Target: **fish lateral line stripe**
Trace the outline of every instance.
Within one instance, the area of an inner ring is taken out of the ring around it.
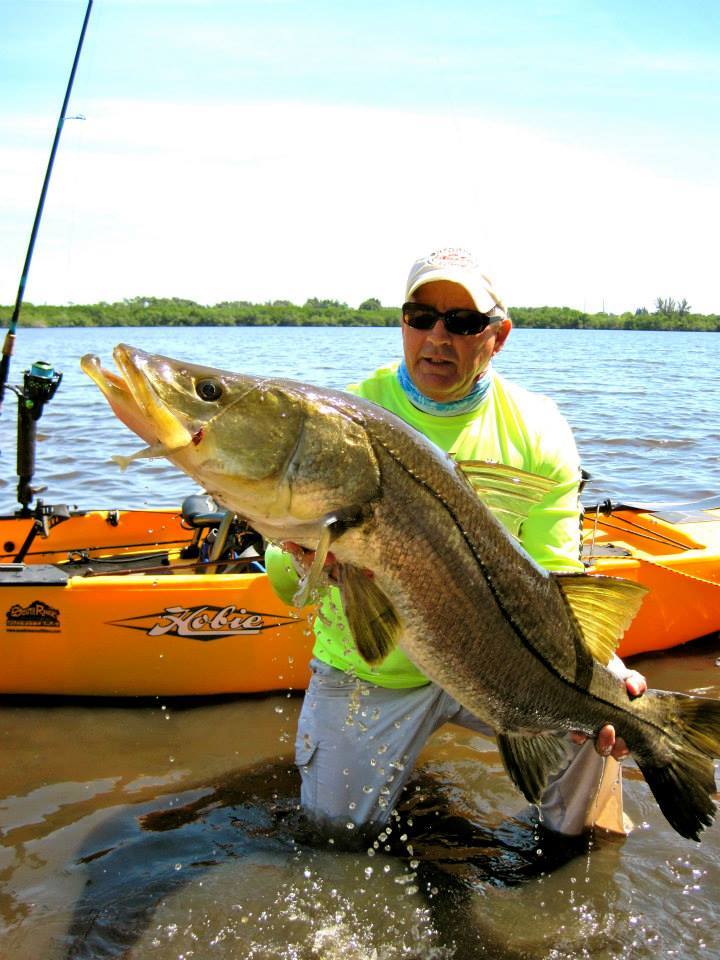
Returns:
[[[377,441],[390,458],[400,466],[402,470],[429,492],[442,504],[476,560],[491,593],[498,607],[513,631],[526,649],[563,683],[575,691],[592,695],[596,701],[607,706],[614,711],[619,709],[625,712],[623,707],[613,703],[590,691],[588,687],[583,687],[575,680],[565,676],[541,654],[508,611],[495,587],[493,577],[472,543],[449,502],[422,477],[415,472],[402,460],[398,454],[387,445],[383,439],[378,437]],[[643,721],[663,733],[662,728],[649,719],[643,717]],[[592,669],[593,658],[588,656],[589,663]],[[634,714],[629,714],[635,720]]]

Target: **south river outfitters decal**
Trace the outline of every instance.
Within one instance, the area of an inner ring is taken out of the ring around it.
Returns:
[[[59,610],[40,600],[36,600],[26,606],[15,604],[6,611],[6,630],[10,632],[60,632],[60,614]]]
[[[142,631],[151,637],[171,635],[202,641],[209,641],[222,638],[255,635],[273,629],[297,623],[297,618],[286,618],[227,605],[223,607],[209,605],[201,605],[193,607],[173,606],[162,611],[118,621],[111,621],[111,625]]]

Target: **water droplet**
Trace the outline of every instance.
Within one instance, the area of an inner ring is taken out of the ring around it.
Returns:
[[[373,867],[369,866],[365,868],[364,873],[367,879],[371,878],[373,874]]]
[[[356,826],[354,822],[350,821],[346,824],[347,829],[350,831],[355,830]]]

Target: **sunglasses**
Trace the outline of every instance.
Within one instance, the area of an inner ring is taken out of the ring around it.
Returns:
[[[492,317],[475,310],[464,308],[456,308],[443,312],[437,310],[431,306],[414,302],[406,302],[402,308],[402,322],[415,329],[426,331],[431,330],[440,318],[443,322],[446,330],[450,334],[465,336],[476,335],[482,332],[492,323],[501,321],[501,317]]]

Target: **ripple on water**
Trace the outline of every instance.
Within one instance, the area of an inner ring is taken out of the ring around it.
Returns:
[[[716,372],[720,364],[720,338],[713,334],[668,334],[640,332],[515,330],[508,346],[497,358],[497,370],[524,385],[555,397],[577,434],[582,459],[618,485],[606,495],[635,500],[632,476],[616,473],[619,458],[639,458],[637,482],[648,499],[665,498],[669,482],[675,482],[676,499],[696,499],[696,491],[716,488],[720,387]],[[96,352],[108,366],[114,344],[125,339],[143,348],[230,369],[296,378],[340,388],[399,356],[400,336],[398,329],[358,328],[205,328],[199,338],[197,329],[174,328],[170,351],[167,331],[156,328],[110,329],[23,331],[18,338],[11,379],[18,380],[22,371],[40,355],[48,357],[64,374],[63,384],[43,416],[42,431],[50,439],[38,445],[37,481],[48,485],[47,501],[77,503],[82,507],[142,506],[160,497],[164,505],[178,505],[194,488],[176,472],[143,463],[133,464],[123,475],[108,461],[112,453],[132,453],[138,441],[114,418],[97,389],[79,371],[79,357],[85,352]],[[14,404],[8,400],[0,424],[0,450],[15,449]],[[0,486],[3,510],[13,509],[14,480]],[[653,491],[656,464],[650,458],[658,450],[665,459],[657,490]],[[57,469],[57,457],[75,458],[75,473],[65,471],[66,459]]]

